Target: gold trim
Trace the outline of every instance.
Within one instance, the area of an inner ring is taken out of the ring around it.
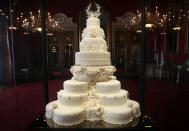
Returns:
[[[153,126],[144,126],[147,128],[151,128]]]

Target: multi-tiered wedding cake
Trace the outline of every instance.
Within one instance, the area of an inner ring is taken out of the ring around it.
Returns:
[[[89,5],[86,11],[88,16],[86,28],[83,30],[82,39],[80,43],[80,52],[75,53],[75,65],[71,67],[71,71],[73,75],[72,79],[64,82],[64,90],[60,90],[57,94],[58,100],[49,103],[46,107],[46,117],[52,119],[56,124],[68,126],[77,124],[82,122],[86,120],[93,121],[102,120],[107,123],[116,124],[127,124],[135,118],[140,116],[140,107],[138,103],[128,98],[128,91],[121,89],[121,85],[119,81],[113,75],[116,70],[114,66],[111,65],[111,54],[107,50],[107,45],[104,39],[104,32],[102,28],[100,28],[100,21],[98,17],[100,14],[100,7],[96,4],[98,10],[94,12],[90,10],[91,5]]]

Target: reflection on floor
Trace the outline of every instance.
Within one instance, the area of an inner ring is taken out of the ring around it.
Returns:
[[[182,128],[186,129],[189,127],[187,126],[189,119],[189,105],[187,104],[189,100],[189,88],[182,88],[175,86],[171,86],[168,81],[164,80],[150,79],[146,79],[145,98],[145,114],[151,116],[154,121],[158,124],[161,130],[179,130]],[[0,125],[1,129],[8,130],[8,129],[13,130],[25,130],[38,115],[45,109],[43,89],[43,83],[40,81],[37,82],[27,83],[16,86],[17,91],[18,101],[18,107],[16,101],[16,97],[14,88],[9,88],[5,90],[0,92],[0,116],[1,120]],[[129,97],[134,100],[139,101],[140,90],[139,87],[139,79],[121,79],[122,87],[130,92]],[[50,101],[56,99],[57,92],[62,88],[63,82],[65,80],[59,79],[57,80],[49,80],[49,95]]]

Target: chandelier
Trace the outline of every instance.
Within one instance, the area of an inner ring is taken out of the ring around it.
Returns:
[[[158,27],[163,28],[165,27],[165,24],[167,19],[167,15],[162,14],[161,16],[158,10],[158,8],[156,5],[156,11],[154,12],[147,11],[147,8],[145,8],[146,10],[146,14],[145,19],[146,23],[145,27],[150,29]],[[127,25],[126,23],[126,28],[135,28],[140,29],[142,27],[140,26],[142,22],[141,19],[142,15],[141,17],[141,13],[138,9],[136,12],[136,15],[135,16],[133,15],[129,23]],[[140,32],[139,30],[137,31]]]
[[[156,5],[155,10],[155,12],[151,12],[146,9],[145,7],[146,13],[145,19],[146,23],[145,27],[148,29],[158,28],[164,30],[166,30],[166,28],[170,27],[174,30],[179,30],[182,28],[177,24],[180,23],[176,21],[180,21],[182,18],[189,21],[189,10],[188,10],[184,12],[182,9],[177,12],[168,12],[163,14],[158,11],[158,7]],[[131,28],[135,28],[140,34],[141,30],[141,12],[138,10],[137,9],[135,17],[134,14],[130,19],[130,21],[125,24],[125,28],[129,29]]]
[[[29,34],[29,32],[34,32],[38,31],[40,32],[42,31],[41,20],[40,10],[38,10],[38,14],[33,14],[30,10],[29,16],[28,18],[24,17],[24,14],[22,13],[20,13],[20,16],[15,19],[17,19],[17,23],[21,25],[20,26],[24,28],[26,32],[23,33],[25,34]],[[58,30],[63,30],[63,28],[64,27],[60,26],[59,22],[55,21],[52,17],[51,19],[51,14],[49,13],[47,14],[46,23],[46,29],[47,35],[52,35],[52,32]]]
[[[146,28],[149,29],[159,28],[164,30],[168,27],[170,27],[174,30],[180,30],[181,28],[177,23],[180,23],[175,21],[181,20],[181,18],[187,19],[189,22],[189,10],[188,10],[184,12],[182,9],[175,13],[175,12],[160,13],[158,10],[158,6],[155,7],[155,12],[149,11],[145,7],[146,13],[146,17],[145,15],[146,21]],[[19,25],[20,26],[25,29],[26,33],[25,31],[24,34],[28,34],[30,32],[34,32],[38,31],[40,32],[42,31],[41,24],[41,18],[40,11],[39,9],[37,14],[32,13],[30,10],[29,15],[30,16],[25,16],[25,18],[23,12],[22,14],[21,12],[19,17],[17,17],[17,22]],[[129,21],[125,23],[125,28],[131,29],[132,28],[136,29],[140,34],[141,30],[141,13],[138,9],[136,12],[136,15],[132,15],[129,17]],[[50,13],[47,13],[46,23],[46,27],[47,35],[52,35],[52,32],[59,30],[63,30],[63,27],[60,22],[59,22],[52,18]]]

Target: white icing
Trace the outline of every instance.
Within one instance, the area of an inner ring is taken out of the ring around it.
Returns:
[[[107,65],[111,65],[110,57],[110,53],[108,52],[99,52],[101,53],[97,52],[76,52],[75,57],[75,63],[76,65],[87,66],[100,66]]]
[[[121,86],[120,81],[116,80],[109,80],[111,81],[104,82],[100,82],[96,83],[96,89],[98,93],[102,93],[106,94],[113,93],[118,93],[120,90]]]
[[[110,53],[108,52],[101,52],[103,53],[99,52],[101,53],[97,52],[76,52],[75,57],[75,63],[76,65],[87,66],[100,66],[107,65],[111,65],[110,57]]]
[[[132,103],[133,106],[132,106],[134,117],[139,117],[141,114],[140,110],[140,106],[139,103],[133,100],[127,100]]]
[[[55,109],[54,112],[54,114],[53,119],[55,123],[59,123],[61,125],[73,125],[77,123],[79,123],[85,120],[85,111],[84,109],[80,107],[76,107],[72,108],[68,107],[65,106],[65,107]]]
[[[107,65],[107,66],[111,65],[110,60],[105,59],[103,60],[104,59],[99,60],[95,60],[87,59],[89,60],[85,59],[87,60],[78,60],[76,61],[76,65],[87,66],[102,66]]]
[[[89,106],[87,109],[87,120],[93,121],[100,120],[102,116],[101,117],[102,112],[101,111],[101,107],[99,106],[93,106],[95,107]]]
[[[133,127],[137,126],[138,122],[139,124],[140,116],[136,117],[134,117],[132,121],[132,127]]]
[[[117,78],[113,75],[116,70],[114,66],[111,66],[111,56],[109,52],[107,52],[107,45],[104,39],[104,32],[102,28],[100,28],[100,20],[97,18],[100,14],[100,6],[96,4],[97,8],[97,12],[90,11],[91,4],[87,9],[87,13],[88,17],[87,22],[87,27],[83,31],[82,35],[82,39],[80,43],[80,51],[75,54],[75,65],[71,67],[70,71],[72,72],[73,76],[71,79],[64,82],[64,90],[60,90],[57,94],[58,100],[49,103],[46,107],[46,112],[45,114],[47,118],[52,119],[55,125],[60,125],[69,126],[77,124],[82,122],[85,120],[94,121],[99,120],[103,120],[108,123],[115,124],[128,124],[133,120],[134,123],[137,123],[137,119],[140,115],[140,107],[139,103],[128,99],[128,91],[121,89],[121,85]],[[52,125],[52,122],[49,123]]]
[[[96,67],[80,66],[72,66],[70,70],[72,73],[75,79],[81,81],[88,81],[88,82],[92,81],[96,82],[103,81],[107,81],[111,79],[111,77],[116,70],[114,66],[102,66]]]
[[[87,27],[94,27],[99,28],[100,26],[100,20],[98,18],[92,17],[90,18],[88,18],[87,21]]]
[[[125,90],[120,90],[120,92],[116,93],[107,94],[106,92],[106,94],[98,93],[97,94],[99,98],[99,99],[104,106],[118,106],[123,105],[125,104],[127,100],[128,92]]]
[[[74,76],[73,78],[72,76],[71,80],[75,80]]]
[[[88,90],[88,83],[87,82],[83,82],[75,80],[66,80],[68,81],[64,81],[64,91],[70,93],[86,93]]]
[[[49,103],[46,105],[46,109],[45,116],[48,118],[52,118],[53,116],[53,112],[54,108],[53,110],[53,105],[58,105],[57,99],[56,101],[53,101]]]
[[[74,93],[68,93],[63,90],[60,90],[57,94],[58,98],[58,102],[60,105],[67,106],[80,106],[84,104],[87,100],[88,93],[76,93],[78,94]]]
[[[68,126],[73,125],[79,123],[85,120],[86,115],[85,110],[81,107],[77,106],[73,108],[74,107],[63,106],[65,107],[61,106],[56,107],[58,108],[53,109],[53,105],[56,103],[58,106],[58,102],[56,101],[54,101],[47,104],[46,109],[46,117],[48,118],[52,118],[52,120],[56,123],[60,125],[70,125]]]
[[[104,39],[100,38],[84,38],[86,39],[82,39],[80,43],[80,52],[107,52],[107,48],[106,41]]]
[[[92,59],[93,60],[97,60],[101,59],[102,60],[106,60],[106,59],[110,60],[110,53],[108,52],[76,52],[75,57],[77,58],[75,59],[86,60],[84,59],[91,60]]]
[[[125,106],[117,106],[113,107],[104,107],[103,120],[109,123],[116,124],[126,124],[132,121],[133,117],[132,109]]]
[[[104,39],[105,35],[104,37],[104,32],[102,28],[91,27],[89,28],[85,28],[83,31],[82,36],[83,40],[85,38],[100,38]]]
[[[112,80],[117,80],[117,77],[115,76],[110,76]]]

